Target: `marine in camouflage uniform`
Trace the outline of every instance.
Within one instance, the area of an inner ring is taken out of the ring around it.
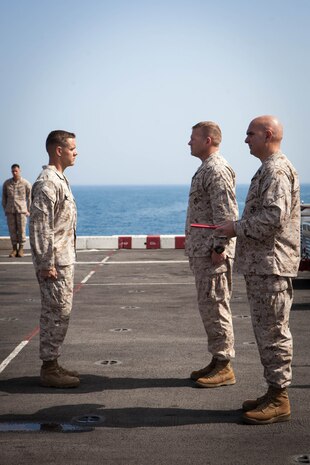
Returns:
[[[208,349],[212,356],[212,362],[203,369],[192,372],[191,377],[199,387],[216,387],[235,383],[234,373],[229,362],[235,356],[234,345],[234,336],[230,303],[232,287],[232,264],[236,241],[216,238],[211,229],[191,227],[192,223],[216,225],[229,219],[233,220],[237,218],[238,210],[235,195],[235,175],[232,169],[221,155],[219,151],[219,144],[221,140],[221,129],[213,122],[202,122],[194,126],[190,144],[193,155],[199,157],[202,163],[193,177],[190,190],[186,224],[186,238],[185,251],[189,259],[190,266],[195,278],[198,300],[198,305],[200,313],[208,339]],[[215,248],[222,244],[225,248],[225,253],[215,253]]]
[[[41,384],[52,387],[76,387],[79,383],[78,374],[64,369],[58,365],[57,360],[60,354],[60,350],[67,333],[72,306],[74,279],[75,245],[76,223],[76,204],[67,179],[63,172],[66,167],[73,164],[76,156],[75,135],[64,131],[52,131],[47,140],[47,147],[50,157],[50,164],[45,166],[33,186],[30,222],[30,241],[35,269],[40,288],[41,298],[40,339],[40,357],[43,362],[41,373]]]
[[[28,217],[31,203],[31,184],[25,179],[20,176],[20,166],[17,164],[13,164],[11,168],[13,177],[4,182],[2,192],[2,205],[6,216],[12,247],[9,257],[22,257],[24,254],[23,250],[26,239],[26,233],[27,215]]]
[[[254,119],[248,129],[246,141],[249,145],[252,154],[260,158],[262,164],[252,179],[242,217],[233,224],[234,233],[237,237],[236,256],[236,270],[244,274],[251,313],[253,327],[264,372],[269,388],[265,395],[257,399],[244,402],[243,407],[245,411],[244,420],[248,423],[268,423],[288,420],[290,416],[290,407],[286,388],[291,384],[292,374],[291,368],[293,351],[292,337],[289,326],[289,318],[293,297],[293,291],[291,278],[297,275],[300,258],[300,191],[297,173],[292,164],[280,150],[280,144],[282,137],[282,126],[275,117],[265,116]],[[219,231],[230,236],[228,224]]]

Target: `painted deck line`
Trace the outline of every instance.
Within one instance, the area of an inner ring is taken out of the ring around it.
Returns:
[[[90,286],[176,286],[191,285],[195,285],[194,281],[192,282],[188,282],[178,283],[172,282],[174,283],[162,282],[154,282],[146,283],[142,282],[136,283],[137,282],[127,283],[92,283],[94,284],[88,283],[85,285]]]
[[[87,282],[95,272],[94,270],[92,271],[82,280],[80,284],[86,284]]]
[[[25,340],[21,342],[19,342],[21,343],[17,346],[15,348],[11,353],[0,365],[0,374],[9,364],[18,354],[29,342],[29,340]]]
[[[0,266],[3,265],[31,265],[33,266],[33,263],[31,262],[19,262],[11,261],[9,262],[0,262]]]
[[[102,261],[81,261],[75,262],[75,265],[95,265],[106,264],[110,266],[111,265],[120,265],[125,264],[123,265],[132,264],[161,264],[188,263],[188,260],[148,260],[126,261],[114,261],[108,262],[104,260]],[[0,262],[0,266],[3,265],[33,265],[32,262]]]

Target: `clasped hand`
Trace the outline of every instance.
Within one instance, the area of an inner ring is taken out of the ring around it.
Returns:
[[[57,271],[55,267],[52,268],[48,270],[41,270],[40,274],[43,279],[52,279],[56,280],[57,278]]]

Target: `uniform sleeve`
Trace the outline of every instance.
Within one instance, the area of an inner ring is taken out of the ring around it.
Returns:
[[[31,184],[29,183],[27,183],[26,188],[26,200],[27,210],[30,211],[31,203]]]
[[[42,186],[36,188],[33,195],[30,219],[30,238],[31,246],[37,268],[41,270],[49,269],[53,268],[55,264],[54,247],[54,214],[56,198],[56,191],[53,184],[45,182]]]
[[[238,217],[238,206],[235,194],[235,175],[228,167],[224,166],[211,177],[211,181],[209,187],[211,202],[212,215],[214,224],[220,224],[229,220],[235,221]],[[225,245],[225,252],[229,257],[233,258],[235,254],[235,240],[231,238]],[[211,248],[214,248],[215,242],[214,234],[209,239]],[[216,243],[218,243],[217,239]]]
[[[238,216],[238,208],[235,194],[234,181],[234,176],[228,168],[224,167],[209,178],[212,180],[209,183],[210,201],[212,210],[213,222],[215,224],[219,224],[229,220],[236,220]]]
[[[237,235],[249,238],[256,240],[263,241],[273,236],[282,229],[290,217],[291,205],[291,183],[286,173],[279,170],[272,176],[265,179],[262,184],[261,204],[252,214],[249,218],[235,222],[235,228]]]
[[[3,184],[2,193],[2,206],[4,210],[5,210],[7,202],[7,197],[6,182]]]

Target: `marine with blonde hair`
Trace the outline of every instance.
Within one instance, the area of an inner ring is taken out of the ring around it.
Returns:
[[[186,225],[186,239],[185,248],[195,280],[198,300],[198,306],[207,336],[208,344],[207,348],[212,357],[210,363],[203,368],[192,372],[190,376],[198,387],[211,388],[236,384],[236,378],[230,361],[235,357],[234,342],[234,336],[230,303],[232,284],[232,265],[235,248],[235,240],[225,241],[225,244],[218,244],[218,239],[214,237],[212,229],[194,227],[190,224],[202,224],[215,225],[225,221],[237,219],[238,209],[235,194],[235,173],[219,152],[222,135],[219,126],[210,120],[193,125],[190,142],[191,154],[201,160],[201,164],[192,179],[189,197]],[[218,250],[220,245],[224,250]]]

